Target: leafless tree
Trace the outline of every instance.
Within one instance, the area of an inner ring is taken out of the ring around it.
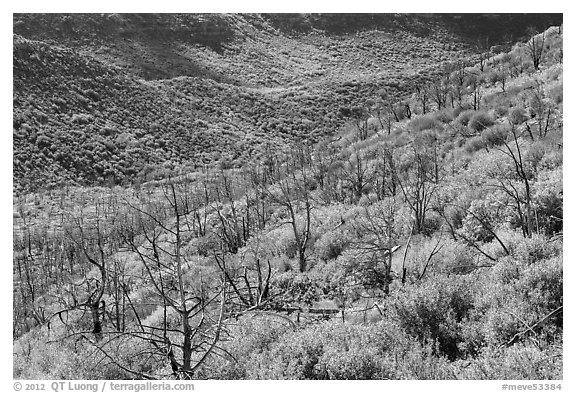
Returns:
[[[455,70],[452,74],[452,86],[453,86],[452,90],[457,99],[460,106],[462,105],[462,99],[465,92],[466,73],[465,66],[463,62],[458,62]]]
[[[428,110],[429,102],[429,90],[428,86],[419,84],[416,84],[415,88],[415,95],[418,102],[420,103],[422,114],[426,114]]]
[[[476,42],[476,48],[478,52],[478,63],[480,70],[480,72],[484,72],[484,69],[490,57],[490,46],[488,36],[483,38],[479,38]]]
[[[393,153],[393,147],[389,144],[383,144],[379,151],[379,156],[376,161],[376,166],[374,176],[374,185],[377,197],[381,200],[388,196],[392,196],[396,195],[397,189],[397,184],[395,175],[396,171],[396,165]]]
[[[449,76],[450,74],[447,72],[445,72],[442,77],[431,84],[431,90],[432,98],[436,104],[438,111],[446,107],[449,93],[450,89]]]
[[[193,218],[192,193],[188,182],[176,183],[170,179],[160,186],[159,195],[127,201],[128,205],[134,214],[132,222],[128,222],[123,232],[125,240],[140,261],[154,292],[154,299],[162,313],[162,322],[158,325],[145,325],[135,310],[139,331],[133,335],[152,344],[152,350],[168,359],[174,376],[181,379],[191,379],[198,368],[216,348],[223,330],[223,321],[228,295],[224,279],[217,279],[218,275],[203,276],[200,269],[198,279],[190,281],[188,272],[194,267],[185,250],[192,233],[190,223]],[[179,322],[179,326],[174,326],[169,323],[169,312],[175,313]],[[131,236],[126,234],[134,229],[138,234]]]
[[[450,216],[450,211],[451,211],[461,214],[468,215],[481,225],[483,229],[489,233],[491,237],[497,240],[505,254],[509,255],[510,253],[507,247],[501,238],[497,234],[493,224],[489,219],[480,215],[465,207],[452,203],[448,203],[437,210],[444,219],[454,240],[463,240],[466,244],[474,249],[488,259],[495,262],[496,258],[485,251],[478,242],[478,241],[467,234],[462,230],[458,230]]]
[[[536,28],[530,28],[528,31],[531,36],[526,45],[527,50],[535,70],[538,71],[543,58],[545,45],[546,36],[546,32],[542,32],[541,34],[537,34]]]
[[[475,74],[468,74],[467,82],[466,82],[469,91],[472,96],[473,102],[473,110],[479,110],[480,108],[481,101],[483,94],[483,88],[482,84],[483,82],[480,76]]]
[[[312,211],[313,207],[310,190],[310,162],[303,150],[301,145],[294,145],[285,161],[277,160],[275,164],[276,168],[274,177],[269,176],[268,172],[258,168],[254,168],[253,177],[253,184],[261,193],[265,194],[267,198],[272,204],[285,209],[288,217],[284,223],[291,226],[297,250],[300,272],[306,271],[307,265],[307,253],[311,233]],[[299,221],[300,213],[303,215],[303,219]],[[299,222],[303,220],[303,225]]]
[[[396,164],[396,171],[394,174],[397,184],[407,204],[413,213],[414,223],[414,232],[421,233],[426,230],[426,220],[427,214],[431,211],[433,203],[433,199],[439,188],[436,169],[438,167],[435,163],[436,158],[428,152],[424,151],[413,146],[401,165]]]
[[[351,200],[353,203],[357,203],[372,182],[372,172],[369,166],[366,158],[364,158],[361,151],[355,149],[352,153],[341,169],[341,176],[351,194]]]
[[[334,180],[334,166],[338,160],[338,147],[332,141],[326,140],[320,142],[313,150],[309,149],[307,154],[311,155],[310,160],[312,164],[310,168],[314,180],[322,192],[335,187]]]
[[[363,207],[361,211],[351,224],[359,240],[352,242],[351,247],[357,251],[360,259],[354,262],[361,269],[353,268],[361,276],[357,278],[367,287],[379,287],[385,294],[389,294],[389,286],[392,280],[391,272],[392,266],[392,255],[399,248],[398,244],[402,231],[396,223],[398,205],[394,197],[390,197],[369,207]]]
[[[274,306],[271,302],[271,287],[272,268],[269,259],[265,264],[262,260],[263,256],[259,249],[259,239],[256,239],[247,249],[243,250],[242,255],[233,255],[221,252],[214,252],[213,257],[218,267],[222,272],[227,283],[231,289],[231,294],[229,298],[232,307],[239,313],[249,312],[259,310],[274,308]]]
[[[531,175],[527,167],[520,144],[520,140],[516,126],[510,124],[508,136],[503,142],[503,147],[495,147],[500,151],[506,155],[511,160],[513,164],[515,178],[519,180],[521,185],[519,189],[515,184],[515,179],[509,177],[506,173],[497,177],[498,181],[498,188],[505,192],[515,203],[518,216],[522,224],[522,229],[524,237],[531,237],[534,232],[534,209],[532,200]]]
[[[118,206],[107,202],[101,201],[95,203],[93,213],[86,212],[82,209],[66,213],[67,218],[62,230],[66,241],[59,244],[76,273],[66,274],[68,289],[63,290],[58,296],[59,303],[64,307],[52,315],[51,320],[57,317],[60,321],[64,322],[64,315],[68,319],[68,315],[77,311],[88,311],[91,319],[91,332],[96,342],[102,340],[104,332],[104,320],[107,314],[107,305],[105,299],[105,293],[109,290],[112,255],[118,250],[119,244],[117,221]],[[74,330],[74,324],[81,321],[72,321],[66,326]],[[75,330],[75,334],[84,334]]]
[[[536,123],[539,138],[545,137],[548,133],[550,129],[554,124],[555,118],[553,115],[553,107],[546,98],[545,95],[543,83],[537,80],[532,92],[532,96],[530,100],[530,110],[534,116]],[[526,124],[527,129],[533,140],[533,130],[531,129],[529,124]]]

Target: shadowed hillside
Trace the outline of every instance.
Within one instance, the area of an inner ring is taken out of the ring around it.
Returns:
[[[476,51],[468,39],[453,32],[453,19],[421,15],[275,15],[71,14],[15,14],[14,20],[14,190],[29,190],[66,184],[124,184],[153,178],[169,169],[202,167],[207,164],[238,166],[259,155],[266,145],[278,146],[295,139],[319,140],[322,136],[333,135],[345,122],[341,109],[361,105],[384,92],[399,98],[409,93],[415,81],[431,78],[438,74],[440,62],[465,56]]]

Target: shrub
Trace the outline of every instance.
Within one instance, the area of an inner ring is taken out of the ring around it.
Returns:
[[[486,146],[485,142],[481,136],[475,136],[473,137],[468,139],[465,144],[464,148],[467,152],[471,154],[482,149],[486,147]]]
[[[323,234],[320,238],[315,244],[315,250],[317,254],[321,259],[326,260],[331,260],[336,258],[341,255],[351,241],[349,234],[345,232],[341,231],[330,231]]]
[[[66,335],[61,327],[57,327],[49,331],[45,326],[19,338],[14,344],[14,377],[19,379],[131,379],[133,375],[121,370],[113,364],[105,362],[100,352],[83,340],[63,339],[54,339]],[[126,360],[143,349],[140,340],[135,341],[129,338],[117,341],[114,345],[103,346],[107,352],[125,364],[129,364]],[[134,360],[130,360],[135,370],[141,369],[142,364]]]
[[[85,96],[93,100],[94,101],[99,101],[101,97],[100,96],[99,94],[92,89],[87,89],[89,90],[84,91],[84,96]]]
[[[494,125],[494,120],[487,113],[483,112],[478,112],[473,115],[470,119],[468,125],[469,128],[477,132],[479,132],[493,125]]]
[[[440,122],[437,120],[435,115],[431,114],[427,114],[416,118],[411,121],[409,126],[415,131],[419,132],[425,130],[432,129],[440,126]]]
[[[394,317],[406,332],[423,343],[430,342],[438,342],[437,355],[443,355],[453,360],[463,355],[459,345],[463,340],[461,322],[467,318],[469,312],[473,307],[474,296],[473,291],[474,286],[472,280],[466,276],[446,277],[435,276],[433,280],[427,280],[419,285],[407,286],[398,291],[390,301],[390,305],[394,312]]]
[[[452,110],[452,118],[454,119],[458,117],[463,111],[466,111],[471,109],[470,105],[466,104],[463,104],[458,106]],[[467,125],[467,122],[466,123]]]
[[[508,109],[507,107],[502,105],[498,105],[494,110],[494,113],[498,119],[508,114]]]
[[[493,204],[491,204],[489,200],[478,199],[471,202],[469,209],[470,213],[465,216],[462,229],[469,239],[482,242],[489,242],[493,240],[494,236],[487,225],[483,225],[479,218],[484,221],[488,222],[492,222],[496,221],[497,217],[494,217],[493,211],[495,210]]]
[[[529,238],[521,238],[509,247],[514,258],[525,265],[529,265],[537,262],[549,257],[557,255],[561,252],[561,244],[559,245],[552,242],[547,238],[541,235],[536,234]]]
[[[501,145],[505,142],[507,137],[508,131],[505,126],[497,125],[486,129],[482,132],[481,136],[485,144],[489,147],[497,146]]]
[[[474,262],[470,248],[461,242],[450,239],[443,240],[438,244],[438,238],[424,238],[420,242],[414,241],[408,254],[407,263],[415,273],[414,277],[416,277],[423,271],[428,259],[435,248],[437,252],[430,261],[424,277],[433,276],[436,274],[447,274],[447,275],[463,273],[468,271],[467,267],[469,268]]]
[[[360,380],[375,379],[385,379],[394,378],[394,364],[376,349],[369,346],[372,344],[369,340],[364,341],[360,340],[356,341],[356,337],[351,337],[347,335],[340,334],[331,337],[336,345],[330,345],[325,347],[322,355],[317,365],[317,370],[322,370],[318,376],[324,379]],[[353,331],[352,334],[357,335],[358,331]],[[338,330],[343,330],[339,324]]]
[[[525,109],[519,107],[515,107],[510,111],[509,116],[509,120],[510,120],[512,124],[517,125],[521,124],[527,120],[528,116]]]
[[[544,72],[546,79],[546,80],[550,82],[558,80],[562,80],[563,70],[563,66],[559,64],[550,67],[546,70]]]
[[[551,151],[545,153],[539,163],[539,171],[553,170],[558,168],[563,165],[563,151],[559,149]]]
[[[36,143],[39,148],[49,148],[52,144],[52,142],[50,138],[44,134],[39,134],[36,140]]]
[[[202,365],[197,374],[197,378],[204,379],[244,379],[252,377],[261,372],[254,366],[254,360],[260,358],[262,354],[271,350],[275,344],[291,327],[286,321],[273,315],[257,314],[247,314],[239,319],[230,329],[230,340],[222,343],[229,356],[211,356],[206,363]]]
[[[87,124],[93,121],[95,117],[89,114],[74,114],[72,117],[72,122],[78,124]]]
[[[335,261],[331,261],[324,263],[318,263],[311,269],[309,273],[315,280],[318,285],[322,300],[334,302],[338,307],[344,303],[349,304],[348,299],[356,295],[347,290],[347,277],[343,267]]]
[[[456,373],[461,379],[515,380],[562,380],[562,347],[556,348],[552,347],[544,349],[539,348],[533,344],[520,344],[503,349],[487,348],[476,358],[456,363],[455,366],[457,369]]]
[[[471,117],[477,112],[473,110],[466,110],[461,112],[458,116],[456,120],[460,125],[466,126],[469,124]]]
[[[547,234],[552,235],[562,231],[563,227],[563,192],[562,171],[558,169],[548,173],[541,173],[533,187],[534,193],[533,197],[535,210],[538,220],[539,230]]]
[[[252,379],[398,379],[396,369],[399,365],[395,358],[411,348],[409,340],[391,323],[381,322],[374,325],[366,326],[331,321],[310,326],[304,329],[284,334],[277,342],[273,343],[269,351],[259,353],[248,362],[247,376]]]
[[[445,357],[434,356],[434,352],[437,352],[436,346],[429,344],[423,345],[415,342],[402,356],[401,360],[397,365],[397,371],[399,379],[408,380],[447,380],[455,378],[452,363]]]
[[[345,252],[337,258],[338,265],[342,266],[344,273],[345,279],[354,286],[365,288],[380,289],[385,287],[387,277],[384,263],[380,260],[371,257],[371,254],[361,252],[355,249],[345,250]]]
[[[514,86],[509,86],[506,93],[501,92],[486,94],[483,98],[482,96],[482,101],[484,108],[496,108],[500,107],[505,108],[509,108],[512,104],[512,98],[516,96],[519,93],[519,89]],[[518,90],[516,93],[514,90]]]
[[[560,83],[560,84],[550,88],[547,93],[549,98],[557,105],[561,104],[563,101],[563,83]]]
[[[523,88],[523,87],[515,85],[514,86],[510,86],[507,90],[507,96],[511,97],[515,97],[519,95],[522,92]]]
[[[447,109],[435,112],[435,119],[442,123],[447,124],[451,122],[454,118],[455,115],[451,114]]]
[[[272,287],[279,295],[278,300],[289,303],[301,303],[310,305],[315,301],[319,300],[318,287],[317,283],[306,273],[297,273],[293,271],[290,271],[275,275],[272,282]]]
[[[461,349],[468,353],[477,354],[485,347],[495,348],[509,342],[516,334],[525,330],[527,326],[533,326],[545,316],[562,305],[562,289],[563,285],[562,262],[560,257],[544,259],[527,266],[525,261],[519,259],[514,255],[499,258],[497,263],[489,270],[478,274],[477,281],[477,292],[473,310],[468,314],[468,319],[462,327],[462,340]],[[550,319],[534,336],[533,331],[530,338],[549,342],[562,331],[562,315]],[[519,343],[527,342],[528,337],[519,337]]]
[[[487,79],[488,82],[493,85],[497,83],[501,80],[502,75],[499,71],[495,70],[493,70],[488,74]]]
[[[541,259],[527,267],[522,273],[519,279],[514,285],[514,290],[517,296],[521,298],[528,308],[536,313],[531,322],[534,323],[552,311],[563,305],[563,265],[561,257],[556,256],[548,259]],[[558,327],[562,328],[562,317],[560,316],[549,322],[549,326],[554,324]],[[543,249],[540,245],[539,249]]]

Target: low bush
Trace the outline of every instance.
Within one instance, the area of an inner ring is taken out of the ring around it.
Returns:
[[[319,300],[319,288],[316,282],[307,274],[299,274],[292,270],[283,273],[275,275],[272,282],[272,290],[278,293],[277,300],[281,302],[296,304],[300,303],[310,305],[315,301]]]
[[[448,275],[468,272],[467,267],[474,265],[474,258],[472,257],[470,248],[461,242],[450,239],[446,239],[438,243],[437,239],[424,237],[420,242],[414,239],[407,257],[407,265],[411,267],[410,270],[413,274],[408,276],[408,281],[415,280],[424,270],[427,263],[428,265],[424,277],[433,276],[437,274],[444,274]],[[429,257],[436,248],[437,253],[431,258]]]
[[[326,260],[331,260],[336,258],[341,255],[351,241],[349,234],[343,231],[336,230],[334,231],[326,232],[321,236],[315,244],[315,250],[317,254],[321,259]]]
[[[230,328],[230,339],[222,343],[225,350],[220,356],[210,356],[197,372],[196,377],[202,379],[247,379],[253,377],[256,373],[258,365],[253,362],[261,357],[263,353],[270,351],[278,340],[292,328],[286,319],[272,314],[262,314],[255,313],[244,315],[234,324]]]
[[[131,379],[134,375],[120,369],[110,362],[103,362],[100,352],[85,340],[66,339],[54,340],[55,337],[64,336],[62,328],[54,329],[50,332],[45,326],[40,329],[29,333],[18,340],[14,345],[14,362],[13,373],[15,379],[63,379],[67,380],[76,379]],[[133,370],[149,370],[152,365],[146,361],[137,360],[134,356],[143,349],[141,340],[134,340],[128,337],[115,341],[113,345],[104,345],[105,350],[115,359],[124,364],[131,364]],[[157,369],[160,365],[154,362],[153,366]]]
[[[509,116],[509,118],[510,122],[514,125],[518,125],[523,123],[524,122],[528,119],[528,116],[525,109],[521,107],[515,107],[510,111]]]
[[[514,285],[514,290],[517,296],[526,304],[526,308],[534,312],[534,317],[528,322],[535,323],[552,311],[563,305],[563,267],[562,258],[558,256],[545,259],[541,259],[524,269],[519,279]],[[562,317],[561,315],[548,322],[548,326],[562,327]]]
[[[517,260],[526,265],[529,265],[540,261],[546,258],[557,255],[562,252],[562,245],[558,243],[552,242],[547,238],[541,235],[536,234],[529,238],[520,238],[509,247],[511,253]]]
[[[248,371],[249,378],[260,379],[389,379],[394,378],[394,365],[386,354],[398,340],[392,328],[385,325],[368,327],[353,325],[334,321],[311,326],[305,329],[285,334],[269,351],[258,356],[258,366]]]
[[[548,173],[543,173],[538,177],[538,181],[533,185],[534,193],[533,197],[536,217],[538,222],[538,228],[541,232],[550,236],[563,231],[563,191],[562,172],[558,169]]]
[[[506,140],[508,132],[507,127],[500,125],[496,125],[482,131],[481,136],[485,144],[489,147],[499,146],[503,144]]]
[[[465,143],[464,148],[469,154],[473,154],[473,153],[482,149],[486,147],[486,144],[482,136],[474,136],[474,137],[467,139],[466,144]]]
[[[469,277],[465,276],[446,277],[434,276],[434,279],[427,280],[420,284],[404,287],[396,293],[394,297],[389,300],[389,306],[393,311],[394,317],[405,332],[423,343],[430,343],[437,342],[438,347],[436,355],[445,356],[453,360],[463,355],[459,345],[464,339],[462,333],[461,324],[467,317],[474,304],[474,283]]]
[[[477,112],[473,110],[465,110],[460,113],[456,119],[456,121],[460,124],[466,127],[469,123],[472,116]]]
[[[451,122],[454,118],[455,115],[448,110],[446,108],[445,110],[437,111],[435,114],[435,119],[442,123],[447,124]]]
[[[506,74],[503,72],[496,70],[494,70],[489,73],[487,77],[487,81],[491,84],[494,85],[498,83],[504,78],[506,78]]]
[[[455,364],[455,373],[460,379],[488,380],[562,380],[563,358],[561,345],[541,350],[537,345],[525,343],[501,349],[489,348],[483,351],[478,357]]]
[[[542,158],[539,163],[538,171],[543,171],[554,170],[562,167],[563,163],[563,152],[560,148],[556,150],[546,152]]]
[[[488,113],[482,112],[474,113],[470,118],[468,125],[469,128],[474,131],[479,132],[493,125],[494,125],[494,121]]]
[[[383,321],[369,325],[362,325],[331,321],[307,326],[306,328],[283,334],[281,338],[271,343],[269,350],[261,351],[241,345],[241,351],[235,347],[239,342],[228,346],[228,351],[239,356],[235,374],[251,379],[339,379],[355,380],[378,379],[448,379],[454,376],[446,359],[433,355],[434,350],[433,345],[422,345],[416,340],[406,335],[393,323]],[[208,378],[220,378],[221,374],[214,376],[215,372],[223,372],[225,376],[230,376],[229,362],[215,359],[220,365],[205,368]]]
[[[562,83],[550,88],[547,93],[548,97],[557,105],[562,104],[563,102],[563,83]]]
[[[409,127],[414,131],[418,132],[435,128],[439,127],[442,124],[438,120],[434,114],[428,114],[416,118],[410,121]]]
[[[531,337],[515,336],[538,322],[563,304],[563,276],[562,259],[558,257],[544,259],[527,266],[525,261],[519,260],[514,256],[508,256],[499,259],[494,267],[479,277],[477,296],[474,303],[474,308],[462,330],[462,349],[471,354],[477,354],[487,347],[496,348],[508,343],[514,338],[520,343],[535,339],[547,344],[562,332],[562,316],[558,315],[547,321],[543,326],[534,328],[535,332],[527,332]]]
[[[466,104],[463,104],[458,106],[452,110],[452,118],[455,119],[464,111],[470,110],[471,109],[470,105]]]
[[[501,118],[506,115],[508,114],[508,107],[500,105],[498,106],[496,106],[494,110],[494,113],[497,118]]]

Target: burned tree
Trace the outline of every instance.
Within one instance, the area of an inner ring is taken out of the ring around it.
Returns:
[[[422,233],[426,231],[426,222],[427,214],[432,210],[433,199],[439,189],[437,163],[438,157],[431,151],[412,146],[400,160],[396,166],[394,176],[405,201],[413,214],[414,226],[415,233]]]
[[[352,261],[354,266],[348,266],[347,270],[364,288],[381,289],[385,295],[389,294],[389,287],[392,280],[392,254],[399,249],[398,242],[405,233],[403,226],[398,218],[398,204],[395,197],[389,197],[384,200],[378,202],[369,207],[363,207],[358,213],[351,224],[358,240],[352,242],[351,249],[355,251],[356,256]]]
[[[535,229],[535,224],[534,209],[532,199],[532,192],[531,183],[533,174],[530,171],[524,159],[520,141],[519,133],[515,125],[510,124],[508,135],[503,141],[503,147],[497,147],[497,149],[507,156],[511,161],[513,165],[513,174],[504,173],[499,176],[495,176],[498,182],[498,188],[506,193],[514,202],[517,214],[520,221],[524,237],[532,237]],[[517,180],[520,184],[518,187]]]
[[[146,324],[133,307],[139,331],[135,336],[152,344],[151,352],[168,359],[174,376],[180,379],[191,379],[198,368],[217,347],[223,330],[223,324],[227,295],[226,285],[220,275],[196,265],[192,262],[187,251],[188,243],[192,237],[190,222],[193,218],[192,194],[189,182],[177,182],[169,180],[160,186],[159,195],[140,196],[126,201],[132,212],[132,219],[123,230],[125,240],[140,261],[145,272],[146,280],[150,283],[153,290],[153,299],[161,316],[159,322]],[[131,231],[137,231],[133,236],[127,236]]]
[[[274,176],[270,176],[268,172],[258,168],[253,169],[253,183],[256,189],[265,195],[272,205],[275,205],[285,210],[288,219],[282,223],[291,226],[297,252],[300,272],[306,271],[307,265],[307,253],[311,232],[311,212],[313,207],[311,195],[310,162],[303,150],[300,146],[294,146],[284,161],[276,160]]]
[[[538,71],[543,58],[545,45],[546,36],[545,32],[538,34],[535,28],[530,28],[528,31],[531,36],[526,45],[527,50],[535,70]]]

